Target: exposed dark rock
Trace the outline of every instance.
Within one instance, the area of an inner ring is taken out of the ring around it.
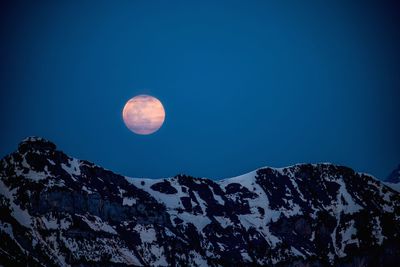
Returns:
[[[175,188],[171,186],[170,182],[169,182],[165,180],[164,181],[157,183],[153,184],[151,187],[152,190],[160,192],[166,194],[176,194],[178,192]]]

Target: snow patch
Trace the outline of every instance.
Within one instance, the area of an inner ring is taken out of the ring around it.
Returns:
[[[137,200],[135,198],[125,197],[123,199],[123,205],[126,206],[131,206],[135,205]]]
[[[104,222],[98,217],[94,215],[92,215],[90,216],[94,218],[94,220],[91,220],[85,216],[77,214],[75,215],[79,217],[84,221],[84,222],[88,224],[89,227],[95,231],[100,231],[107,232],[111,234],[117,235],[118,234],[113,227],[108,224],[109,223]]]
[[[338,200],[337,212],[343,211],[346,214],[352,214],[357,212],[361,210],[363,208],[355,202],[347,190],[344,182],[343,179],[339,179],[335,181],[338,183],[340,187],[339,189]],[[343,197],[346,203],[343,203],[341,197]]]
[[[394,183],[384,182],[382,183],[394,190],[400,193],[400,183]]]
[[[297,249],[296,248],[292,246],[291,249],[292,254],[297,257],[301,257],[305,259],[307,257]]]
[[[155,230],[154,229],[150,227],[145,227],[147,226],[139,224],[135,226],[134,229],[136,231],[140,234],[140,237],[142,242],[151,243],[157,241],[156,234]]]
[[[201,214],[196,215],[189,213],[186,212],[178,214],[177,212],[170,212],[172,222],[175,217],[179,218],[184,221],[183,222],[184,224],[188,224],[190,223],[194,225],[197,229],[199,233],[209,224],[211,223],[211,220],[207,217]]]
[[[94,192],[93,191],[89,189],[84,185],[83,187],[82,185],[82,190],[88,193],[89,194],[93,194]]]
[[[214,217],[218,222],[221,226],[223,228],[227,228],[228,226],[232,226],[234,225],[232,221],[227,217],[221,216],[214,216]]]
[[[189,255],[190,259],[191,257],[193,261],[198,267],[205,267],[209,266],[206,259],[203,258],[199,253],[195,251],[191,251]]]
[[[75,175],[78,176],[81,174],[80,167],[80,161],[78,159],[74,159],[74,158],[72,159],[68,159],[68,165],[67,165],[63,163],[62,162],[61,166],[65,171],[71,175]]]
[[[38,181],[43,180],[51,176],[51,173],[49,171],[47,166],[44,167],[44,171],[42,172],[38,172],[32,169],[30,165],[27,163],[26,158],[26,154],[24,154],[22,159],[21,166],[22,167],[17,166],[15,169],[15,172],[17,176],[23,176],[23,177],[33,181]],[[25,174],[27,168],[28,172],[26,173]]]
[[[386,238],[383,234],[381,224],[379,217],[375,217],[374,219],[373,230],[372,232],[374,236],[377,240],[377,242],[380,246]]]
[[[40,218],[41,220],[44,224],[47,230],[48,229],[68,229],[71,224],[71,219],[67,220],[66,218],[59,219],[52,215],[53,214],[48,214],[44,216],[43,216]]]
[[[340,233],[342,240],[340,249],[337,252],[338,256],[341,257],[345,257],[346,255],[346,253],[344,251],[346,247],[346,245],[354,243],[356,243],[358,247],[358,240],[353,238],[357,234],[357,230],[354,226],[355,223],[354,220],[349,221],[351,222],[346,223],[347,228],[344,229],[344,232],[340,232]],[[336,241],[334,240],[333,240],[334,242]]]
[[[12,213],[11,213],[14,218],[23,226],[30,228],[32,227],[32,218],[30,214],[25,210],[20,207],[13,202],[11,202],[11,207]]]

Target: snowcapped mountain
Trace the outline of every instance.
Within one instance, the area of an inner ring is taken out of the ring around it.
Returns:
[[[0,165],[0,264],[6,266],[94,266],[396,266],[400,258],[400,194],[385,184],[368,175],[357,173],[346,167],[329,164],[301,164],[284,168],[262,168],[241,176],[217,181],[180,175],[167,179],[140,179],[121,176],[87,161],[72,158],[57,150],[54,144],[42,138],[30,137],[20,143],[18,150],[2,159]]]
[[[392,172],[385,181],[385,184],[395,190],[399,192],[400,192],[400,164],[396,169],[392,171]]]

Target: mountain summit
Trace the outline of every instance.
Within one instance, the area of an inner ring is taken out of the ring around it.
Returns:
[[[400,164],[396,169],[392,171],[392,172],[388,177],[386,180],[386,182],[393,183],[400,183]]]
[[[0,165],[0,264],[6,266],[279,266],[396,266],[400,258],[400,194],[389,186],[368,175],[354,172],[351,168],[329,164],[300,164],[284,168],[262,168],[241,176],[218,181],[181,175],[166,179],[141,179],[121,176],[87,161],[72,158],[57,149],[55,144],[42,138],[30,137],[20,143],[18,150],[2,159]]]

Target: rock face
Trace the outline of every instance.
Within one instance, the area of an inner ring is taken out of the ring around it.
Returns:
[[[181,175],[167,179],[141,179],[124,177],[83,160],[74,159],[57,150],[54,144],[41,138],[31,137],[23,141],[15,152],[0,161],[0,264],[6,266],[279,266],[396,266],[400,258],[400,193],[371,176],[357,173],[348,168],[329,164],[303,164],[279,169],[265,167],[238,177],[216,181]]]

